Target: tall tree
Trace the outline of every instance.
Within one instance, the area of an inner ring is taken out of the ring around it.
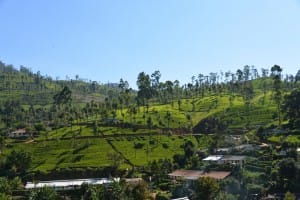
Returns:
[[[279,127],[281,124],[281,105],[282,99],[281,84],[281,76],[282,68],[278,65],[274,65],[271,69],[271,74],[273,81],[273,90],[274,88],[273,98],[276,104],[277,104],[278,121]]]
[[[250,123],[250,117],[251,103],[254,96],[254,91],[253,86],[251,81],[247,81],[249,82],[245,82],[243,92],[243,96],[245,104],[247,109],[248,123]]]
[[[161,74],[159,70],[157,70],[151,74],[151,84],[153,91],[154,92],[156,96],[158,96],[160,92],[159,90],[160,82]]]
[[[146,105],[146,102],[152,97],[152,93],[151,82],[149,75],[143,72],[142,72],[138,75],[137,84],[137,85],[139,89],[137,98],[141,101],[143,105]]]

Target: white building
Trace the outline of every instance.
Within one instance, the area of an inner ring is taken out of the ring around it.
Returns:
[[[28,137],[32,136],[30,135],[32,134],[27,133],[25,129],[19,129],[17,130],[16,130],[12,132],[9,133],[9,137],[12,138]]]
[[[25,186],[25,189],[30,189],[41,188],[46,186],[48,187],[52,187],[56,190],[68,190],[80,188],[82,184],[100,185],[104,184],[108,184],[113,182],[114,181],[104,178],[100,179],[80,179],[62,180],[45,181],[41,181],[36,183],[31,182],[27,182]]]

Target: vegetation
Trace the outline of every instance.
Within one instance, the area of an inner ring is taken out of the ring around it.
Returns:
[[[254,66],[247,66],[234,72],[211,73],[207,76],[202,74],[192,77],[190,83],[180,84],[178,80],[161,82],[161,72],[156,71],[149,75],[144,72],[139,73],[137,79],[138,90],[131,89],[126,80],[121,79],[118,84],[100,84],[94,81],[81,80],[78,75],[74,79],[60,80],[34,73],[24,66],[17,70],[12,66],[0,62],[0,175],[7,178],[0,179],[0,189],[5,197],[10,198],[19,187],[16,180],[29,181],[75,177],[80,178],[93,176],[110,177],[141,177],[146,181],[136,185],[115,183],[107,188],[103,186],[88,186],[82,189],[83,193],[78,195],[85,199],[121,199],[122,195],[132,199],[143,199],[152,198],[150,192],[157,193],[158,200],[185,196],[191,188],[185,188],[184,184],[173,184],[166,175],[175,169],[228,170],[232,171],[232,179],[217,183],[210,179],[199,179],[194,190],[195,198],[208,199],[242,199],[250,194],[287,193],[287,198],[292,198],[288,191],[292,193],[299,191],[299,159],[296,150],[300,143],[299,110],[299,74],[283,76],[282,67],[275,65],[269,69],[262,69],[261,75]],[[215,153],[221,148],[230,148],[239,144],[268,145],[254,151],[248,150],[234,150],[233,154],[249,156],[247,162],[242,169],[232,166],[211,166],[201,160],[206,156]],[[39,198],[39,194],[51,192],[48,187],[38,190],[34,190],[26,197]],[[17,138],[12,135],[18,129],[27,134]],[[239,137],[240,141],[232,141],[234,137]]]

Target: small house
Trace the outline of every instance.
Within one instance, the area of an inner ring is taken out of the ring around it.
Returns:
[[[222,163],[236,165],[244,166],[242,165],[244,165],[246,161],[246,157],[244,156],[229,155],[222,157],[221,162]]]
[[[24,129],[18,129],[14,131],[9,133],[9,137],[12,138],[18,138],[25,137],[29,137],[32,135],[30,134]]]

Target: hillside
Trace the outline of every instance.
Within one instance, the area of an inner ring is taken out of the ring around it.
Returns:
[[[148,76],[141,72],[138,77],[138,91],[134,91],[121,79],[118,87],[88,83],[78,80],[54,81],[50,78],[45,77],[22,70],[18,71],[5,66],[2,70],[0,94],[2,143],[0,159],[3,164],[1,175],[15,176],[20,175],[24,180],[43,179],[48,179],[118,175],[126,176],[149,173],[149,166],[158,162],[173,166],[173,168],[206,169],[206,164],[202,162],[201,156],[216,152],[220,148],[231,148],[238,145],[252,145],[263,144],[274,145],[273,156],[277,164],[265,158],[271,151],[263,149],[255,152],[241,151],[250,157],[245,169],[243,176],[252,180],[259,179],[256,183],[259,187],[267,183],[259,178],[270,167],[276,169],[281,158],[278,150],[289,147],[294,149],[300,145],[299,128],[292,125],[284,110],[278,110],[278,106],[282,106],[286,100],[284,96],[299,88],[299,83],[288,79],[280,80],[280,101],[275,97],[279,94],[275,84],[276,76],[235,79],[225,82],[215,82],[213,78],[205,83],[202,78],[195,84],[189,83],[182,86],[175,82],[168,81],[150,85],[145,85]],[[25,130],[26,134],[22,137],[8,136],[15,130]],[[8,161],[16,158],[12,156],[20,156],[23,161],[13,165]],[[257,189],[249,183],[246,187]],[[234,143],[232,138],[240,138]],[[24,161],[30,159],[30,164]]]
[[[4,102],[6,100],[10,100],[12,99],[20,101],[22,105],[40,105],[44,106],[53,103],[53,96],[65,86],[67,86],[71,88],[73,92],[72,96],[75,103],[84,103],[92,101],[90,100],[99,101],[104,101],[105,97],[108,96],[109,91],[115,91],[119,88],[112,84],[100,84],[95,81],[87,81],[82,79],[77,76],[73,79],[65,80],[53,79],[52,77],[43,75],[39,71],[35,73],[30,70],[29,68],[22,66],[18,69],[11,65],[7,65],[0,61],[0,102]]]

